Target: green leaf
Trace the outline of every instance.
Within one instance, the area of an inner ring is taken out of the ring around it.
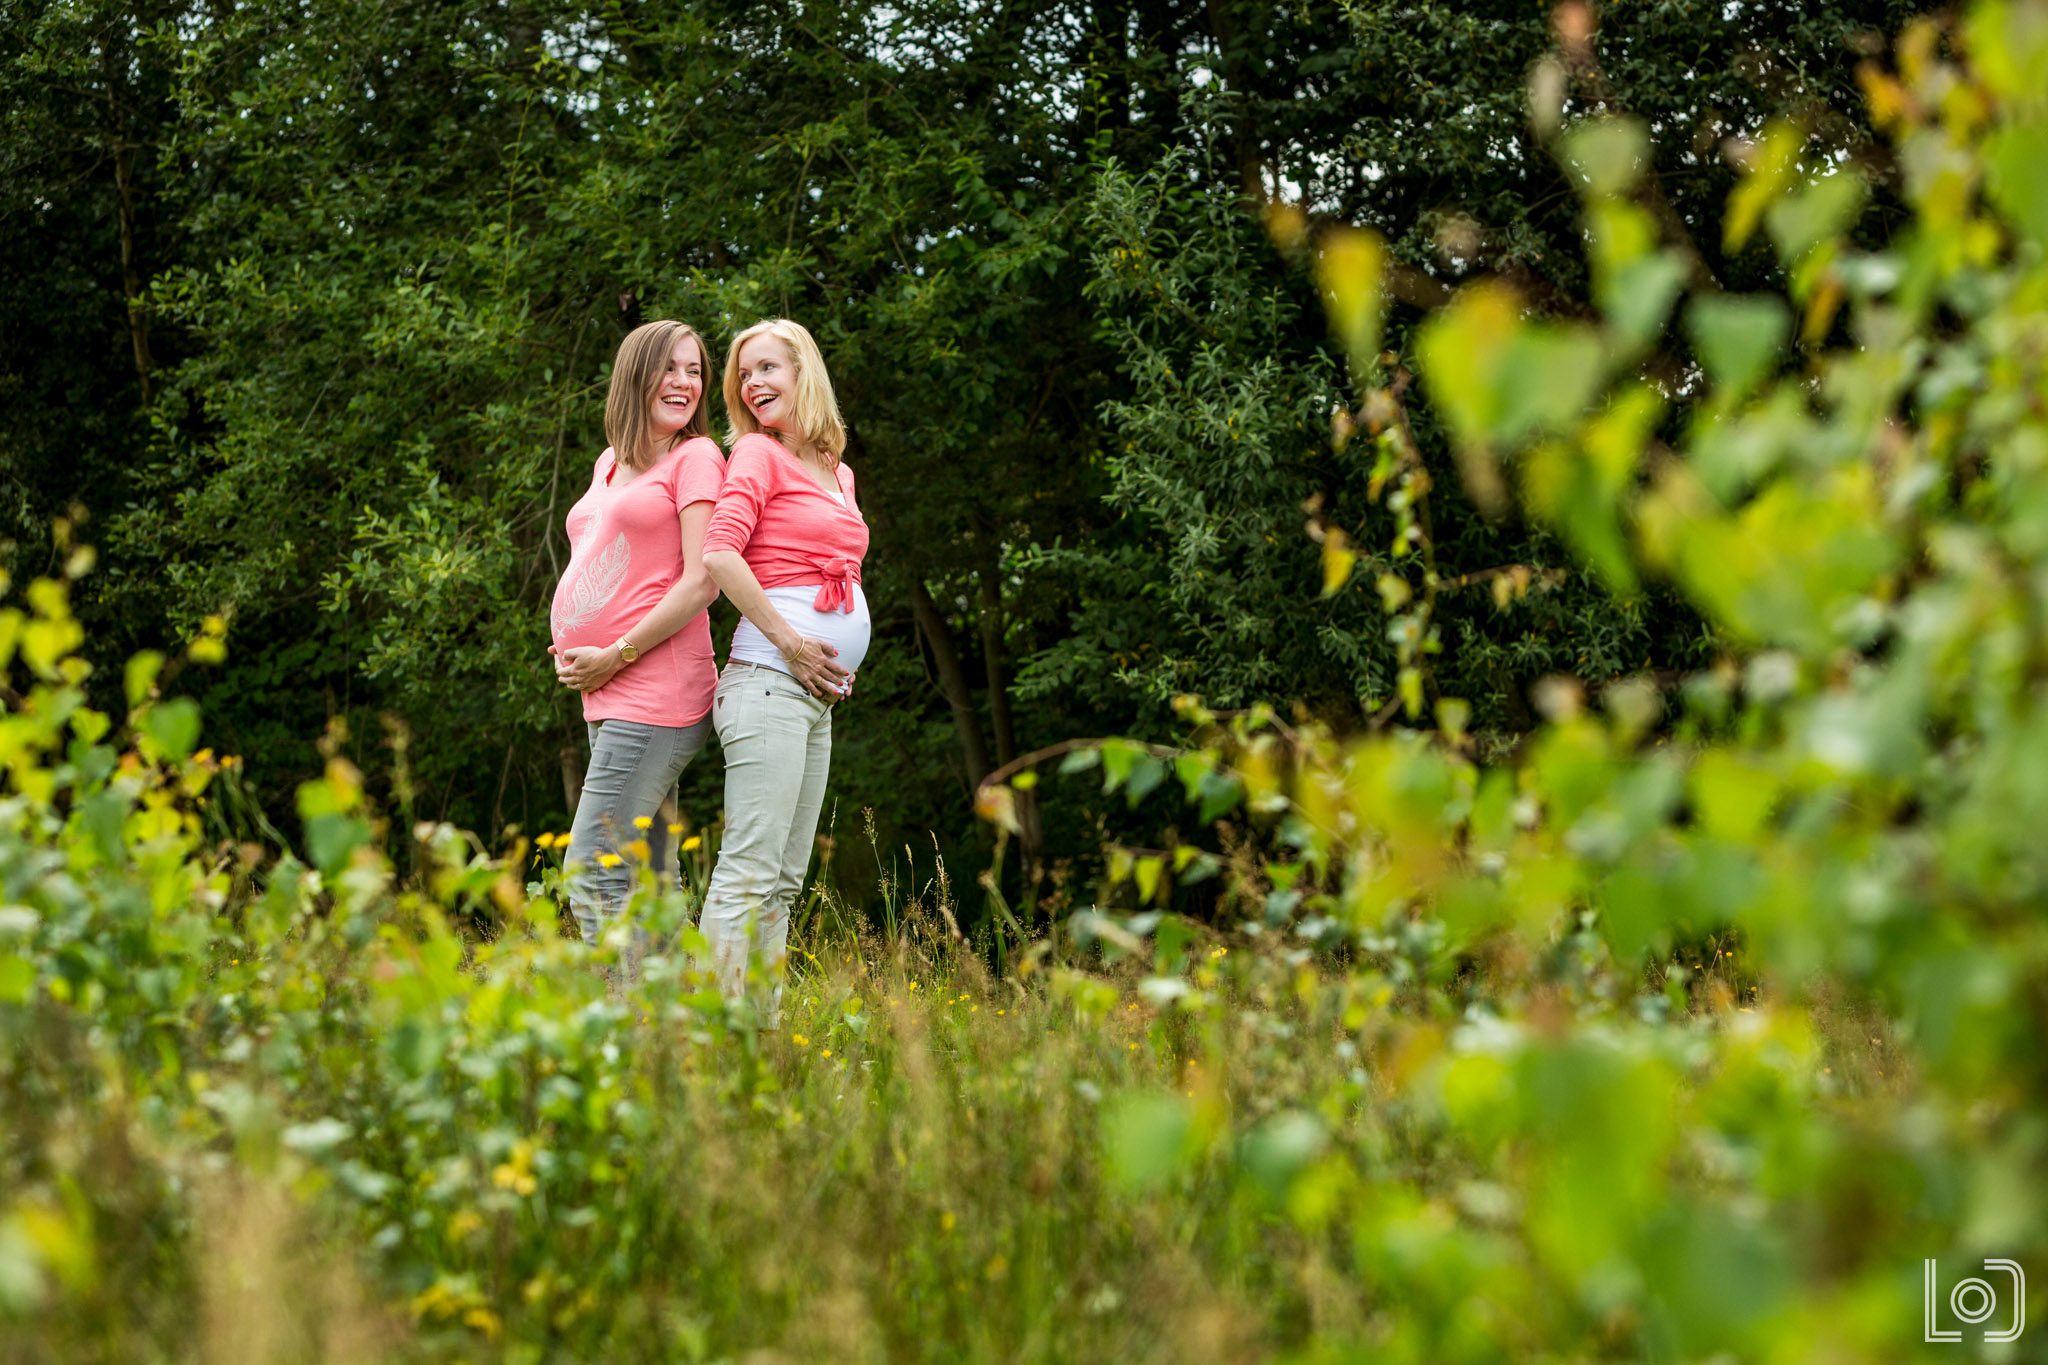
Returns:
[[[1797,125],[1780,119],[1767,126],[1762,136],[1750,150],[1744,176],[1731,192],[1723,226],[1723,247],[1730,253],[1738,252],[1753,234],[1765,211],[1776,202],[1795,180],[1798,158],[1807,137]]]
[[[1195,1152],[1195,1128],[1192,1104],[1180,1096],[1160,1094],[1135,1094],[1122,1097],[1104,1119],[1105,1160],[1112,1179],[1127,1190],[1154,1190],[1187,1168]]]
[[[143,732],[154,744],[163,758],[180,762],[192,753],[200,732],[200,709],[193,699],[180,697],[153,704],[144,715],[142,722]]]
[[[1688,311],[1688,327],[1706,371],[1720,389],[1739,396],[1748,391],[1770,368],[1790,335],[1790,314],[1782,300],[1768,295],[1712,295],[1695,298]]]
[[[2039,243],[2048,244],[2048,178],[2041,171],[2048,163],[2048,122],[2037,119],[2026,123],[2008,126],[1993,135],[1987,147],[1988,186],[1991,197],[2017,226]]]
[[[1845,169],[1813,181],[1799,191],[1772,205],[1766,213],[1766,225],[1781,260],[1790,267],[1815,247],[1838,236],[1852,224],[1863,204],[1867,188],[1860,174]]]
[[[1672,306],[1684,284],[1689,270],[1685,259],[1675,251],[1665,250],[1633,260],[1613,273],[1612,277],[1598,292],[1598,302],[1619,346],[1627,353],[1636,354],[1647,348],[1662,332]]]
[[[1381,274],[1384,267],[1385,250],[1377,234],[1361,229],[1337,228],[1326,234],[1317,247],[1316,270],[1332,330],[1347,350],[1354,378],[1362,384],[1371,372],[1379,349],[1381,318]]]
[[[1293,1181],[1328,1145],[1328,1134],[1323,1124],[1313,1115],[1297,1110],[1288,1110],[1272,1116],[1247,1135],[1242,1146],[1241,1158],[1244,1169],[1269,1197],[1276,1200],[1284,1196]]]
[[[1643,126],[1636,118],[1610,117],[1584,121],[1567,133],[1563,145],[1563,159],[1583,189],[1593,196],[1619,196],[1633,188],[1647,170],[1650,161],[1649,142]]]
[[[164,656],[154,651],[142,650],[131,656],[124,667],[124,688],[128,706],[132,709],[142,704],[152,690],[164,662]]]

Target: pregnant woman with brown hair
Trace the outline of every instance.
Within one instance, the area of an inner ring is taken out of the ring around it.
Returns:
[[[716,675],[706,609],[719,592],[703,566],[702,543],[723,478],[723,455],[706,433],[704,406],[709,368],[707,351],[692,328],[665,320],[637,327],[622,342],[611,376],[606,412],[608,447],[597,459],[588,489],[566,516],[571,557],[552,602],[551,623],[558,680],[581,693],[591,753],[566,855],[571,905],[585,940],[593,944],[630,893],[635,867],[624,851],[645,826],[652,865],[666,876],[672,869],[667,828],[654,818],[661,801],[705,742]]]

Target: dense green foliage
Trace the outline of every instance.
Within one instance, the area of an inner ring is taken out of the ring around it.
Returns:
[[[1897,27],[1899,5],[1617,6],[1598,15],[1604,69],[1533,6],[1271,6],[1243,2],[856,7],[301,4],[10,2],[0,27],[0,282],[6,560],[20,576],[48,570],[47,525],[78,503],[103,560],[78,603],[104,680],[127,653],[225,614],[233,648],[203,696],[220,748],[246,757],[256,797],[282,824],[330,719],[376,790],[391,784],[386,715],[409,730],[418,810],[489,830],[554,825],[581,737],[572,701],[548,687],[542,609],[563,557],[561,518],[597,448],[605,365],[629,323],[675,313],[716,334],[785,310],[819,330],[841,385],[876,546],[869,576],[881,637],[836,758],[840,848],[872,807],[886,847],[933,832],[964,857],[971,784],[1020,752],[1079,733],[1176,734],[1166,703],[1181,690],[1227,705],[1280,696],[1352,721],[1383,710],[1399,667],[1368,584],[1299,615],[1323,570],[1300,509],[1356,530],[1373,508],[1369,463],[1328,457],[1327,415],[1340,381],[1311,274],[1267,249],[1244,195],[1298,197],[1315,221],[1375,224],[1398,260],[1396,334],[1469,273],[1503,269],[1559,311],[1586,306],[1571,194],[1527,118],[1531,62],[1571,105],[1634,111],[1659,130],[1658,201],[1699,240],[1700,267],[1736,285],[1773,273],[1767,257],[1724,256],[1710,225],[1732,177],[1718,143],[1789,107],[1844,155],[1870,154],[1850,78],[1859,34]],[[1696,619],[1670,602],[1610,602],[1540,529],[1473,514],[1424,402],[1415,406],[1444,580],[1470,575],[1437,623],[1446,683],[1494,734],[1526,729],[1532,680],[1698,662]],[[1537,589],[1497,606],[1487,575],[1521,564]],[[1047,844],[1072,852],[1088,822],[1052,812]],[[685,805],[708,816],[716,770],[704,764]]]
[[[1194,745],[1099,741],[979,794],[999,845],[1088,792],[1149,815],[1186,794],[1196,835],[1112,846],[1087,910],[1027,925],[987,880],[997,952],[974,952],[943,868],[907,868],[880,881],[881,936],[828,887],[796,941],[785,1030],[756,1034],[705,989],[691,917],[708,843],[681,891],[642,890],[632,909],[662,947],[623,988],[604,985],[624,937],[593,951],[564,938],[552,836],[499,853],[442,821],[394,819],[338,751],[296,791],[296,852],[231,837],[250,816],[240,765],[201,748],[201,711],[167,673],[222,667],[219,632],[95,680],[70,596],[98,573],[80,553],[0,607],[0,1115],[0,1359],[740,1358],[757,1351],[851,1359],[1899,1360],[1924,1358],[1923,1261],[1949,1286],[1993,1256],[2038,1268],[2048,1250],[2048,962],[2038,796],[2048,763],[2048,221],[2048,9],[1989,0],[1952,22],[1917,21],[1862,81],[1893,155],[1903,222],[1870,229],[1865,177],[1794,121],[1758,130],[1713,240],[1775,261],[1785,287],[1720,290],[1659,208],[1649,127],[1617,113],[1560,121],[1549,140],[1587,226],[1590,314],[1544,314],[1511,279],[1475,281],[1414,328],[1413,348],[1470,500],[1522,511],[1625,600],[1661,583],[1728,643],[1713,665],[1678,679],[1555,680],[1536,695],[1546,719],[1506,754],[1483,742],[1434,637],[1451,594],[1411,380],[1381,349],[1382,290],[1400,259],[1357,229],[1284,219],[1275,235],[1313,262],[1357,386],[1338,430],[1380,519],[1327,514],[1311,591],[1369,590],[1391,630],[1385,687],[1407,730],[1181,703]],[[1285,440],[1270,371],[1216,372],[1212,410],[1147,416],[1146,362],[1189,374],[1212,362],[1138,303],[1150,265],[1114,254],[1204,222],[1166,177],[1105,179],[1097,216],[1136,367],[1130,448],[1104,466],[1119,506],[1186,494],[1141,459],[1194,443],[1227,461],[1236,399]],[[1180,582],[1153,604],[1163,632],[1227,630],[1227,604]],[[1190,271],[1256,274],[1257,263],[1220,246],[1186,254]],[[1943,1353],[2008,1360],[1982,1336],[2010,1320],[2010,1302]],[[1286,317],[1271,292],[1245,290],[1231,310]]]

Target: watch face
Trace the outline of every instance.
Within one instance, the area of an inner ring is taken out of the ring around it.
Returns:
[[[637,648],[629,643],[624,643],[621,649],[621,657],[624,662],[630,663],[636,661],[638,654]]]

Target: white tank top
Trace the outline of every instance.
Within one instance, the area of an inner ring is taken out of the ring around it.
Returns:
[[[817,585],[767,588],[764,592],[779,614],[801,635],[823,641],[838,649],[833,661],[850,672],[860,667],[871,640],[871,616],[863,590],[857,582],[851,585],[852,612],[820,611],[813,605],[819,590]],[[729,658],[790,673],[788,661],[752,622],[742,617],[731,642]]]

